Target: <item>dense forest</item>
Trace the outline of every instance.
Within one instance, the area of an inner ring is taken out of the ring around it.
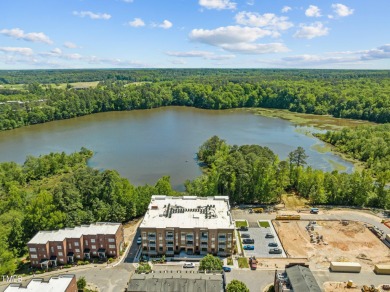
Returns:
[[[153,186],[143,186],[135,187],[113,170],[98,171],[87,166],[86,161],[93,155],[90,151],[82,147],[81,151],[68,155],[64,153],[54,153],[38,157],[29,156],[23,165],[19,165],[13,162],[0,163],[0,275],[13,274],[19,265],[16,259],[26,253],[26,244],[38,230],[50,230],[101,221],[106,222],[123,222],[144,214],[150,201],[151,196],[156,194],[173,195],[177,194],[171,188],[169,177],[163,177]]]
[[[338,151],[348,154],[352,158],[365,162],[366,167],[372,170],[376,175],[390,170],[390,124],[383,124],[385,125],[367,126],[361,126],[354,128],[345,128],[339,131],[329,131],[324,134],[316,134],[319,138],[335,146]],[[390,181],[390,176],[387,180]]]
[[[6,130],[28,125],[69,118],[100,112],[146,109],[172,105],[189,106],[207,109],[225,109],[243,107],[259,107],[285,109],[295,112],[328,115],[345,118],[360,119],[383,123],[390,122],[390,79],[388,71],[277,70],[175,70],[119,70],[27,71],[0,71],[0,81],[4,84],[11,82],[34,81],[25,85],[22,89],[0,88],[0,130]],[[70,84],[63,88],[59,88],[51,84],[42,85],[43,80],[56,82],[94,79],[99,77],[105,78],[95,87],[74,90]]]
[[[386,182],[390,180],[390,171],[382,172],[377,174],[377,180],[374,182],[370,171],[355,172],[351,174],[316,170],[306,165],[307,156],[303,148],[299,147],[290,153],[287,160],[281,160],[268,148],[255,145],[232,146],[215,136],[205,142],[198,151],[198,157],[206,166],[206,173],[192,181],[186,181],[186,191],[192,195],[203,196],[228,195],[232,204],[245,203],[269,203],[280,202],[281,194],[287,191],[293,191],[313,204],[343,205],[365,207],[365,206],[385,208],[390,207],[390,190],[386,186]]]

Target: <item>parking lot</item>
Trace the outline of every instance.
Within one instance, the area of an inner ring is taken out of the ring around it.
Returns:
[[[253,256],[263,258],[274,258],[287,257],[282,247],[278,237],[270,221],[266,220],[269,224],[270,227],[260,227],[257,222],[248,222],[249,226],[248,231],[239,231],[240,235],[245,234],[249,234],[250,238],[254,239],[255,243],[250,245],[254,245],[254,250],[243,250],[245,257],[249,257]],[[282,254],[270,254],[268,249],[273,248],[268,246],[268,244],[274,242],[278,244],[278,248],[282,248]],[[270,233],[274,235],[274,238],[266,238],[266,233]],[[243,239],[241,235],[241,240]]]

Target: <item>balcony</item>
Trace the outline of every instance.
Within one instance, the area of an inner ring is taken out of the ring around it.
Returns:
[[[156,236],[148,236],[148,239],[151,240],[156,240]]]
[[[173,234],[172,236],[166,236],[166,238],[164,239],[169,240],[173,240],[174,238]]]
[[[203,248],[208,248],[208,244],[204,244],[202,243],[200,247]]]
[[[174,245],[174,243],[172,242],[168,243],[166,243],[166,246],[169,247],[173,247]]]
[[[218,242],[226,242],[226,237],[220,237],[222,238],[218,238]]]
[[[156,247],[156,243],[154,241],[153,243],[151,242],[150,241],[148,246],[151,247]]]

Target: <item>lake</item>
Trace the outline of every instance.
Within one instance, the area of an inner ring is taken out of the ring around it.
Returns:
[[[99,169],[115,169],[135,185],[152,184],[163,175],[169,175],[175,190],[184,190],[183,182],[201,175],[201,171],[196,161],[196,153],[200,145],[215,134],[230,144],[257,144],[268,147],[283,159],[299,146],[303,147],[309,157],[307,161],[313,168],[331,171],[335,165],[341,165],[348,172],[353,171],[353,164],[330,152],[324,153],[316,152],[314,145],[321,146],[322,142],[316,138],[305,134],[311,128],[298,128],[293,124],[285,120],[255,115],[247,110],[205,110],[182,107],[167,107],[158,109],[102,113],[71,119],[30,126],[0,133],[0,161],[12,161],[23,163],[27,155],[37,155],[64,151],[68,153],[80,150],[83,146],[94,151],[95,155],[89,162],[90,166]]]

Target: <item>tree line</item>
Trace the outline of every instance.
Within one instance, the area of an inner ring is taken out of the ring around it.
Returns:
[[[293,191],[313,204],[346,205],[348,206],[390,208],[390,190],[386,186],[386,182],[390,182],[390,171],[378,173],[375,183],[369,170],[350,174],[336,172],[324,172],[305,165],[307,157],[303,148],[299,147],[290,153],[287,160],[280,160],[269,148],[256,145],[231,146],[215,135],[205,142],[198,151],[198,158],[206,165],[206,173],[192,181],[185,181],[186,191],[191,195],[204,196],[227,195],[232,204],[249,203],[266,204],[280,202],[282,194],[288,191]]]
[[[146,74],[152,81],[138,83],[128,80],[116,80],[108,79],[100,82],[96,88],[76,90],[69,86],[63,89],[50,85],[42,85],[36,82],[26,85],[24,90],[9,90],[0,94],[0,130],[6,130],[29,125],[70,118],[101,112],[147,109],[173,105],[186,106],[208,109],[225,109],[245,107],[259,107],[285,109],[295,112],[328,115],[341,118],[363,119],[380,123],[390,122],[390,79],[387,71],[374,71],[371,75],[365,71],[330,72],[318,70],[312,71],[283,71],[229,70],[205,71],[172,70],[165,79],[171,80],[160,80],[161,71],[136,71],[139,74]],[[37,80],[41,75],[46,76],[47,72],[37,72]],[[97,70],[86,74],[102,74]],[[135,80],[148,78],[136,78]]]
[[[17,258],[27,253],[26,244],[39,230],[52,230],[97,222],[125,222],[144,214],[150,202],[151,196],[156,194],[175,195],[167,176],[158,180],[155,186],[146,185],[135,187],[127,179],[123,178],[114,170],[98,171],[87,166],[86,161],[93,155],[90,150],[83,148],[78,152],[67,155],[63,153],[52,153],[38,157],[29,156],[23,165],[19,165],[13,162],[0,163],[0,275],[13,274],[18,266]]]
[[[385,125],[365,126],[361,126],[353,128],[345,128],[339,131],[328,131],[324,134],[317,134],[317,137],[335,146],[337,150],[355,159],[365,162],[366,167],[372,170],[375,175],[379,175],[390,171],[390,124],[383,124]]]

